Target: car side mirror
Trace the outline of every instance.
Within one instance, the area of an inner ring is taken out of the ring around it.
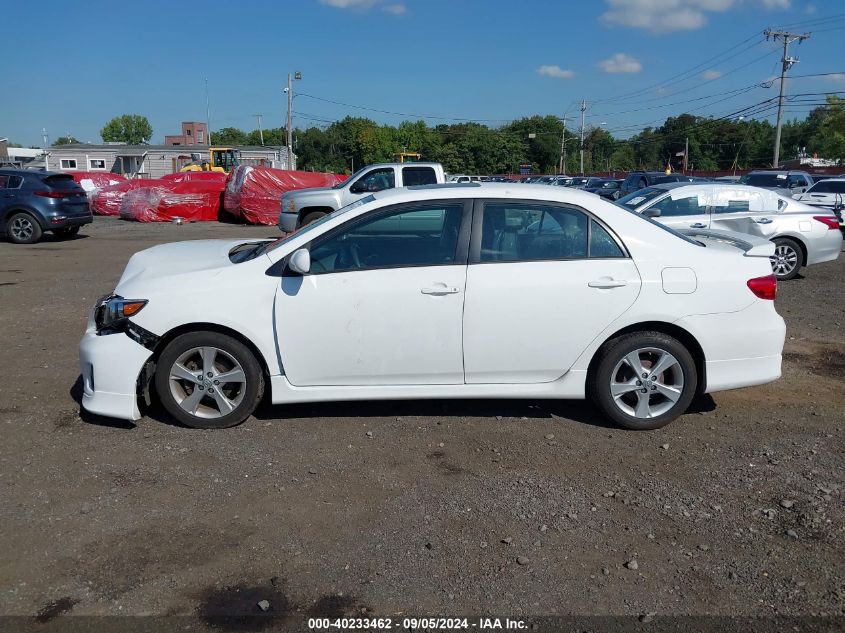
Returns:
[[[367,185],[363,182],[359,180],[353,184],[350,188],[350,193],[365,193],[367,190]]]
[[[290,270],[301,275],[305,275],[310,272],[311,264],[310,251],[306,248],[300,248],[291,255],[288,261],[288,266]]]
[[[647,217],[653,218],[661,216],[661,210],[658,208],[650,208],[643,211],[643,215]]]

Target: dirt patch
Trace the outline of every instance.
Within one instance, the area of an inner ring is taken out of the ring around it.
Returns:
[[[815,374],[827,377],[841,379],[845,376],[845,351],[835,349],[822,349],[810,354],[806,354],[791,352],[784,353],[783,356],[784,361],[803,367],[807,368]]]
[[[39,610],[35,617],[36,622],[43,623],[48,622],[61,615],[70,611],[79,601],[69,597],[63,597],[46,604]]]

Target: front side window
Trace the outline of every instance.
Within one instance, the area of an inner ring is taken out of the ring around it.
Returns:
[[[507,261],[525,261],[585,258],[588,252],[588,216],[575,209],[537,204],[501,203],[486,203],[483,212],[480,262]]]
[[[676,193],[672,191],[669,196],[657,202],[649,208],[652,209],[659,209],[661,217],[673,217],[698,215],[707,213],[707,205],[704,195],[697,193]]]
[[[311,250],[311,272],[316,274],[371,269],[455,264],[464,205],[462,201],[424,203],[411,207],[406,206],[387,212],[377,212],[338,230],[324,239],[317,239]]]
[[[74,159],[61,159],[60,163],[61,169],[77,169],[77,161]]]
[[[392,168],[374,170],[370,172],[357,181],[353,186],[353,192],[368,192],[372,193],[395,187],[395,179],[394,172]]]
[[[0,189],[3,189],[8,188],[9,177],[5,175],[1,174],[0,175]]]

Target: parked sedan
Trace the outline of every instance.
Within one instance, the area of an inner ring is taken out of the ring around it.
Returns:
[[[772,260],[773,271],[779,280],[788,280],[798,275],[801,267],[834,260],[839,256],[842,244],[838,221],[832,212],[812,207],[769,190],[749,186],[714,183],[689,184],[675,183],[651,186],[619,199],[619,203],[635,211],[657,219],[662,223],[677,229],[723,229],[763,237],[773,242],[776,248]]]
[[[94,413],[128,419],[140,418],[136,390],[146,391],[151,380],[163,407],[177,420],[192,427],[228,427],[247,419],[267,389],[273,404],[346,400],[445,398],[592,398],[604,417],[635,430],[661,427],[685,412],[695,394],[765,383],[779,378],[785,326],[773,305],[777,285],[767,260],[775,247],[752,236],[720,235],[692,240],[649,219],[586,193],[555,187],[490,183],[483,185],[438,185],[378,192],[330,214],[283,239],[271,241],[214,240],[164,244],[133,255],[113,293],[96,302],[80,347],[84,408]]]
[[[845,221],[843,221],[843,208],[845,208],[845,178],[837,177],[818,181],[804,193],[793,195],[794,199],[814,207],[819,207],[831,210],[835,213],[842,229],[845,230]]]
[[[609,200],[615,200],[619,198],[623,180],[619,179],[593,179],[583,189],[588,192],[593,193]]]
[[[0,233],[4,233],[9,241],[19,244],[31,244],[39,241],[45,232],[53,232],[57,237],[67,238],[75,236],[83,225],[93,221],[86,193],[70,175],[50,172],[18,169],[0,169]]]

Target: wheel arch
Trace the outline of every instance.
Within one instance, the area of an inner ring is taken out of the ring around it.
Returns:
[[[698,375],[697,395],[706,392],[706,359],[703,349],[695,337],[687,330],[677,325],[661,321],[645,321],[629,325],[616,331],[605,339],[595,351],[588,366],[587,375],[587,383],[592,380],[604,348],[609,342],[623,335],[639,332],[658,332],[673,337],[683,344],[693,357]]]
[[[0,230],[6,232],[7,230],[9,219],[16,214],[23,213],[30,216],[41,228],[43,232],[48,229],[46,222],[40,213],[33,209],[23,206],[17,206],[7,209],[4,213],[0,226]]]
[[[310,214],[315,212],[319,212],[327,214],[332,212],[336,210],[329,206],[322,206],[319,205],[315,206],[308,206],[304,207],[299,210],[299,216],[301,221]]]
[[[204,322],[196,322],[180,325],[170,330],[160,337],[155,345],[151,359],[156,362],[167,345],[177,337],[183,334],[206,331],[219,333],[232,337],[245,345],[253,354],[261,367],[265,381],[269,381],[270,375],[269,366],[266,359],[256,344],[238,331],[219,324]]]

